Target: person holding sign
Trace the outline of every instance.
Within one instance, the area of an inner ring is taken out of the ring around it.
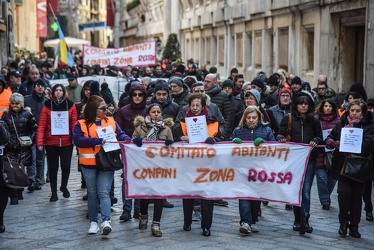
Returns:
[[[262,142],[269,141],[275,141],[275,139],[271,129],[268,125],[268,122],[264,122],[264,118],[261,112],[258,107],[254,106],[248,106],[245,110],[243,114],[242,118],[239,123],[239,127],[235,128],[230,139],[234,142],[240,144],[243,140],[247,140],[254,141],[255,146],[259,146]],[[261,201],[247,200],[239,200],[240,226],[239,231],[243,234],[247,235],[253,232],[258,232],[256,225],[256,221],[258,216],[258,212],[260,209]]]
[[[371,112],[368,112],[366,103],[361,99],[355,99],[349,103],[347,110],[328,136],[326,140],[326,148],[335,149],[332,167],[333,178],[338,179],[338,188],[339,220],[340,226],[338,232],[340,236],[346,236],[348,227],[349,229],[349,235],[355,238],[360,238],[361,234],[359,233],[358,228],[360,222],[362,205],[362,198],[365,187],[365,183],[342,176],[341,171],[344,162],[350,153],[346,151],[343,152],[342,147],[344,143],[349,145],[349,141],[344,141],[344,136],[342,136],[342,132],[345,128],[349,128],[349,132],[354,133],[355,130],[362,130],[362,136],[360,139],[361,147],[359,147],[360,153],[353,155],[367,157],[371,156],[372,147],[374,140],[374,129],[373,120]]]
[[[106,131],[114,132],[114,139],[121,141],[131,139],[119,126],[112,117],[107,117],[108,108],[103,98],[95,95],[89,98],[83,112],[82,118],[75,124],[73,132],[73,140],[78,149],[79,155],[79,162],[82,166],[82,172],[86,181],[88,196],[88,206],[90,226],[87,234],[97,234],[100,230],[98,224],[98,205],[100,200],[101,215],[103,223],[101,225],[102,235],[108,235],[112,230],[110,218],[111,214],[111,205],[110,192],[114,176],[114,171],[96,171],[96,164],[95,154],[99,152],[102,146],[106,145],[110,146],[103,137],[113,135]],[[99,134],[98,129],[102,129]],[[98,134],[103,135],[100,138]]]
[[[168,146],[173,143],[173,137],[171,128],[173,127],[174,123],[172,118],[163,119],[162,114],[162,109],[160,104],[154,103],[147,108],[146,117],[140,116],[135,117],[134,123],[135,129],[133,135],[133,141],[137,146],[142,147],[142,140],[151,141],[157,141],[161,140],[166,142],[164,144]],[[160,227],[160,221],[162,213],[164,199],[154,199],[154,204],[153,221],[151,227],[151,231],[153,236],[157,237],[161,237],[162,233]],[[139,229],[143,230],[147,229],[148,217],[148,211],[149,199],[140,199],[140,206]]]
[[[195,117],[204,116],[206,120],[207,128],[206,126],[208,136],[205,140],[205,143],[212,144],[223,139],[224,129],[223,123],[219,123],[218,118],[212,114],[209,110],[206,105],[206,98],[199,94],[192,94],[188,99],[189,107],[184,118],[180,121],[180,125],[176,137],[177,138],[182,141],[189,141],[189,136],[187,133],[186,123],[185,119],[191,117]],[[201,223],[201,227],[203,231],[203,235],[207,237],[211,235],[210,229],[212,224],[213,214],[214,200],[207,200],[201,199],[201,212],[202,218]],[[194,199],[183,199],[184,223],[183,228],[186,232],[191,230],[193,208],[194,208]]]
[[[290,141],[293,142],[308,144],[313,147],[314,147],[322,143],[322,132],[319,120],[314,115],[314,102],[312,96],[306,91],[303,90],[295,94],[292,103],[292,110],[291,114],[284,116],[281,121],[279,132],[277,139],[280,142],[287,142],[286,138],[290,135]],[[315,147],[310,154],[304,179],[302,190],[302,196],[301,207],[293,206],[294,217],[293,231],[299,231],[300,235],[313,232],[313,228],[309,224],[310,211],[311,193],[311,188],[312,186],[316,168],[316,161],[317,151]],[[289,115],[291,115],[291,124],[289,121]]]
[[[36,144],[39,151],[42,151],[44,145],[47,155],[48,169],[50,181],[50,185],[52,194],[50,198],[50,202],[55,202],[58,200],[57,191],[57,177],[59,165],[61,165],[62,176],[60,190],[63,194],[63,197],[68,198],[70,197],[70,193],[67,188],[70,171],[73,146],[71,137],[73,128],[78,118],[76,106],[75,106],[74,102],[67,98],[67,92],[63,84],[55,84],[52,89],[51,99],[46,101],[40,115],[38,126]]]

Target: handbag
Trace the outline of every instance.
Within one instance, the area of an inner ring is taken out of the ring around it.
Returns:
[[[330,171],[332,170],[332,164],[334,151],[328,151],[330,152],[325,152],[324,155],[324,164],[326,169]]]
[[[27,175],[25,167],[22,163],[18,163],[14,161],[12,161],[7,155],[7,158],[2,160],[1,161],[1,172],[3,180],[6,186],[10,188],[16,188],[16,189],[28,187],[29,185],[28,175]]]
[[[116,150],[107,152],[105,152],[102,146],[99,152],[95,154],[96,164],[96,169],[99,171],[116,171],[122,169],[124,165],[120,156],[120,150]]]
[[[17,130],[17,129],[14,122],[13,116],[11,116],[13,125],[19,142],[21,147],[28,147],[32,146],[33,143],[30,136],[19,136]]]
[[[342,168],[340,174],[343,176],[356,181],[364,183],[368,180],[369,180],[371,171],[370,167],[370,157],[364,157],[351,154],[345,159],[345,160]]]

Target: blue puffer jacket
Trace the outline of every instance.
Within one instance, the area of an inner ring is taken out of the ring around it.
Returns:
[[[275,141],[275,140],[274,136],[270,127],[266,125],[263,125],[259,123],[259,124],[254,130],[250,129],[247,127],[240,128],[240,127],[235,128],[232,134],[231,139],[231,140],[235,138],[239,138],[243,140],[248,140],[253,141],[257,138],[261,138],[267,141]]]

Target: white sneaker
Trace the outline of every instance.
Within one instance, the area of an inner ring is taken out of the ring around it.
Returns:
[[[243,234],[250,234],[252,231],[251,226],[248,225],[250,224],[243,222],[242,221],[240,228],[239,227],[239,232]]]
[[[102,235],[108,235],[111,231],[112,229],[111,225],[111,221],[104,221],[101,225],[102,231]]]
[[[253,233],[258,233],[259,231],[256,224],[252,224],[251,227]]]
[[[91,222],[90,229],[89,227],[88,234],[96,234],[100,231],[100,227],[99,229],[97,222]]]

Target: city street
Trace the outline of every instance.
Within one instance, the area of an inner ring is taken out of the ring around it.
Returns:
[[[120,202],[114,206],[111,219],[113,230],[108,236],[96,235],[88,235],[89,222],[86,218],[87,204],[82,199],[86,189],[81,189],[80,174],[77,170],[77,156],[74,154],[72,161],[72,169],[68,187],[72,196],[66,200],[59,191],[59,201],[49,203],[50,189],[48,184],[44,185],[42,190],[31,193],[24,192],[24,200],[20,201],[18,205],[8,206],[5,212],[4,223],[6,227],[6,232],[0,235],[0,249],[127,249],[239,249],[369,249],[373,249],[374,241],[374,222],[366,221],[364,211],[359,229],[362,235],[362,239],[356,239],[349,236],[341,237],[337,233],[339,225],[338,216],[337,195],[335,190],[332,199],[331,210],[322,210],[318,200],[316,184],[313,185],[311,216],[310,222],[314,229],[312,234],[301,236],[296,232],[292,231],[293,213],[284,209],[284,204],[270,203],[266,206],[262,206],[262,215],[258,224],[259,233],[253,233],[248,236],[242,236],[239,232],[238,200],[229,200],[229,207],[219,207],[215,206],[213,224],[211,230],[211,237],[201,236],[200,222],[194,222],[190,232],[183,231],[183,213],[181,200],[175,199],[169,201],[175,204],[174,208],[164,209],[161,221],[162,237],[158,238],[152,236],[150,228],[151,218],[148,224],[148,230],[139,231],[138,227],[138,219],[133,219],[125,223],[118,221],[122,211],[122,204],[120,187],[121,183],[120,171],[115,173],[116,186],[115,193]],[[150,217],[152,217],[153,205],[149,206]]]

